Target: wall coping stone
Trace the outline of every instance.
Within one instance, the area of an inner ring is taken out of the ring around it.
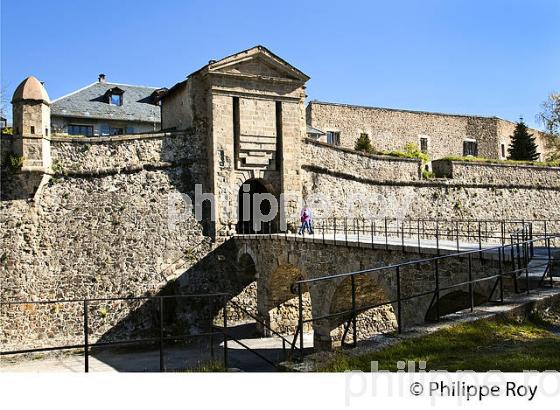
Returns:
[[[560,187],[542,186],[536,186],[532,184],[498,183],[478,183],[454,181],[446,178],[440,178],[429,180],[414,180],[406,181],[384,180],[379,180],[357,176],[355,175],[333,170],[323,167],[311,165],[302,165],[302,169],[319,174],[323,174],[339,178],[376,186],[414,186],[418,187],[467,188],[522,189],[560,191]]]
[[[497,168],[501,167],[518,168],[532,170],[560,171],[560,167],[546,166],[523,164],[497,163],[480,161],[450,160],[452,159],[439,159],[437,160],[432,160],[432,165],[434,162],[443,163],[478,166],[493,167]]]
[[[54,135],[51,137],[51,141],[56,142],[85,143],[121,142],[123,141],[140,140],[164,138],[185,135],[185,131],[167,131],[163,132],[156,132],[133,134],[113,136],[91,137],[82,136],[76,137]]]
[[[381,160],[397,162],[415,162],[419,164],[421,163],[421,159],[397,157],[387,155],[371,154],[358,151],[352,149],[339,146],[334,146],[330,144],[323,142],[314,140],[309,138],[305,138],[304,141],[305,143],[322,147],[342,152],[364,157],[373,159],[377,160]]]
[[[103,167],[92,169],[86,169],[77,171],[69,170],[70,171],[55,172],[51,171],[46,173],[49,175],[57,177],[71,177],[75,178],[90,177],[102,177],[120,174],[130,174],[144,171],[154,171],[178,167],[188,167],[192,166],[192,163],[184,161],[186,162],[164,162],[150,163],[132,164],[120,167]]]

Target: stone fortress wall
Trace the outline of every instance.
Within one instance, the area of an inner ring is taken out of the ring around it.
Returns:
[[[1,245],[0,301],[24,301],[138,296],[156,294],[170,285],[178,270],[183,272],[195,265],[217,246],[204,233],[204,227],[188,212],[183,211],[173,226],[168,224],[170,207],[181,206],[176,197],[180,193],[193,195],[192,185],[205,174],[199,151],[189,143],[191,136],[184,132],[91,138],[51,138],[51,149],[53,160],[52,173],[42,176],[45,180],[33,198],[20,190],[20,173],[5,166],[2,171],[2,200],[0,204]],[[82,341],[82,305],[60,303],[52,305],[36,305],[0,306],[0,341],[5,349],[12,345],[20,348]],[[92,305],[90,320],[96,334],[90,335],[95,342],[144,303],[115,303]]]
[[[382,181],[414,181],[420,179],[420,160],[414,159],[384,156],[359,153],[349,148],[337,147],[321,142],[310,139],[306,139],[303,144],[301,154],[304,161],[304,169],[309,169],[309,167],[318,167],[332,173],[340,172],[343,173],[350,173],[354,176]]]
[[[515,127],[514,123],[495,117],[487,117],[437,113],[370,107],[311,101],[306,108],[306,123],[324,132],[331,131],[340,132],[340,145],[351,149],[362,132],[368,134],[375,149],[380,151],[389,150],[402,150],[406,143],[414,143],[420,146],[420,137],[428,138],[428,154],[432,160],[450,156],[463,156],[463,140],[468,139],[476,140],[478,144],[478,156],[493,159],[505,159],[501,154],[501,144],[505,144],[505,156]],[[541,131],[530,129],[536,138],[543,160],[548,152],[546,137]]]
[[[437,160],[432,162],[432,169],[437,176],[451,179],[455,182],[463,182],[469,184],[494,184],[520,186],[527,188],[531,187],[544,189],[551,188],[560,188],[560,181],[559,176],[560,168],[556,167],[523,165],[504,163],[497,164],[481,162],[446,160]]]
[[[412,165],[419,166],[418,162],[395,161],[392,157],[377,156],[375,162],[376,172],[356,168],[356,164],[364,162],[364,155],[324,144],[308,143],[321,151],[320,155],[306,156],[302,166],[302,177],[304,189],[304,199],[319,197],[330,204],[325,210],[311,201],[310,205],[314,210],[314,218],[343,217],[350,209],[354,218],[442,219],[519,220],[560,220],[560,187],[557,182],[560,176],[560,168],[533,166],[519,166],[507,164],[487,164],[453,161],[435,161],[434,170],[439,177],[434,179],[402,178]],[[325,157],[330,165],[325,167]]]
[[[35,300],[156,294],[169,287],[179,271],[178,284],[183,291],[190,289],[221,290],[244,289],[230,270],[233,257],[204,233],[204,227],[191,216],[178,221],[177,230],[168,227],[170,195],[181,193],[193,194],[192,183],[205,178],[204,161],[199,161],[200,151],[190,144],[191,135],[183,132],[96,138],[52,138],[51,145],[54,171],[31,202],[28,198],[7,198],[18,179],[5,168],[2,177],[1,223],[2,227],[1,300]],[[420,162],[414,160],[361,154],[311,141],[302,141],[302,166],[300,170],[304,197],[318,193],[330,199],[335,206],[328,216],[314,207],[315,217],[342,216],[352,195],[360,194],[373,199],[366,208],[355,202],[352,207],[358,217],[376,217],[462,219],[560,219],[560,188],[553,184],[556,168],[518,167],[525,176],[516,182],[503,173],[515,171],[508,165],[451,164],[452,172],[447,179],[424,180],[419,177]],[[22,306],[15,311],[3,306],[0,310],[1,329],[0,339],[4,344],[22,347],[53,344],[66,328],[69,333],[61,342],[81,341],[81,307],[58,304],[54,307]],[[93,307],[91,320],[98,333],[92,336],[92,341],[112,332],[115,324],[123,323],[140,304],[112,303]],[[251,311],[255,311],[256,290],[249,286],[240,301]],[[294,313],[288,303],[270,313],[281,323]],[[214,280],[209,275],[202,261],[212,257]],[[540,186],[526,178],[546,174]],[[348,271],[342,260],[330,270]],[[394,326],[392,315],[380,314],[389,321],[381,326]],[[245,317],[232,309],[231,316],[242,321]],[[487,179],[475,178],[477,166]],[[132,326],[126,325],[119,332],[131,331]],[[149,326],[144,322],[133,327]]]

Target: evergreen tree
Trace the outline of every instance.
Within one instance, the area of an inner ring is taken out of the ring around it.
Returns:
[[[360,151],[368,153],[374,153],[375,151],[374,147],[372,146],[371,141],[368,135],[369,134],[362,133],[358,139],[356,141],[354,149],[357,151]]]
[[[511,137],[511,143],[508,149],[508,159],[514,160],[535,161],[539,159],[540,155],[537,151],[537,145],[535,142],[535,137],[529,133],[526,125],[521,118],[517,124],[513,134]]]

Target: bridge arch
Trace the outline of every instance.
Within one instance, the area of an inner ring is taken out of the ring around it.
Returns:
[[[263,283],[263,289],[261,312],[261,316],[266,317],[270,326],[273,330],[283,334],[293,335],[298,327],[299,311],[299,299],[298,294],[294,293],[294,283],[299,280],[305,277],[302,272],[296,265],[289,263],[285,263],[278,266],[271,272]],[[308,287],[302,288],[303,314],[304,319],[311,319],[311,297]],[[312,324],[308,323],[304,325],[304,331],[307,332],[311,330]]]
[[[250,248],[244,247],[239,250],[236,259],[236,263],[233,270],[232,275],[235,275],[234,281],[237,285],[237,289],[236,293],[227,304],[228,318],[232,325],[242,324],[255,320],[250,316],[256,316],[258,313],[257,305],[258,285],[257,281],[258,279],[257,259],[254,253]]]
[[[468,290],[454,290],[452,291],[440,296],[439,302],[434,302],[429,308],[426,313],[425,320],[428,321],[436,321],[438,313],[441,316],[460,311],[469,307],[470,305],[470,294]],[[486,293],[484,289],[475,289],[473,292],[473,301],[475,306],[482,304],[487,302],[489,297]]]
[[[328,331],[328,337],[322,337],[331,342],[333,346],[340,344],[343,336],[345,327],[352,316],[349,312],[352,308],[352,277],[347,277],[337,283],[330,299],[330,305],[326,313],[331,314],[343,313],[324,321],[323,326],[327,327],[322,332]],[[367,309],[357,315],[358,339],[365,339],[375,334],[393,331],[397,329],[396,308],[392,304]],[[391,301],[392,298],[390,291],[383,281],[378,278],[376,274],[354,275],[356,309]],[[349,326],[345,340],[347,344],[352,341],[352,325]]]

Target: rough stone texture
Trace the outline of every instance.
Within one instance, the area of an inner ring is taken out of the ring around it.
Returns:
[[[457,183],[463,182],[468,183],[484,183],[531,187],[540,188],[560,188],[560,168],[554,167],[528,166],[509,164],[491,164],[478,162],[441,160],[432,161],[432,169],[438,177],[452,178]]]
[[[53,179],[42,190],[40,200],[30,203],[24,200],[7,200],[1,202],[2,250],[0,300],[47,300],[120,296],[136,296],[154,293],[167,283],[165,270],[180,261],[187,265],[194,263],[212,249],[203,236],[201,226],[192,217],[178,221],[175,230],[168,227],[168,194],[185,191],[183,168],[149,172],[147,171],[96,178],[71,178],[65,177]],[[44,337],[65,337],[66,329],[72,329],[71,334],[81,333],[70,324],[61,320],[72,317],[66,306],[60,310],[61,322],[53,321],[48,314],[51,307],[16,308],[2,305],[0,337],[3,343],[23,342]],[[114,325],[130,313],[116,308],[104,316],[105,321]],[[81,315],[71,318],[78,326]],[[73,306],[79,311],[82,306]]]
[[[304,165],[319,166],[335,172],[351,173],[354,175],[365,178],[374,179],[380,181],[410,181],[419,180],[420,168],[421,162],[419,160],[386,156],[371,155],[359,153],[353,150],[333,146],[328,144],[306,139],[303,145],[303,150],[301,154],[304,159]]]
[[[140,135],[105,137],[53,137],[51,141],[52,158],[55,172],[66,173],[93,174],[111,170],[116,171],[135,167],[182,164],[188,166],[190,170],[202,178],[206,171],[201,153],[192,146],[193,133],[189,132],[159,133]]]
[[[322,208],[314,207],[316,218],[323,218],[335,216],[343,217],[352,196],[361,194],[365,198],[373,198],[374,200],[358,203],[353,207],[355,216],[362,218],[382,218],[386,216],[391,218],[436,219],[449,220],[453,219],[514,220],[524,219],[555,220],[560,219],[560,191],[554,189],[520,188],[510,185],[506,187],[484,184],[462,187],[458,185],[449,185],[443,182],[435,182],[428,184],[405,184],[397,186],[373,182],[353,180],[352,175],[348,175],[347,179],[319,172],[305,172],[302,179],[314,188],[309,194],[319,194],[329,202],[328,214],[322,212]]]
[[[479,156],[494,159],[502,159],[500,143],[506,144],[506,156],[510,137],[516,124],[494,117],[486,117],[435,113],[371,107],[367,107],[311,101],[307,106],[306,115],[308,124],[325,132],[330,131],[340,132],[340,142],[343,147],[352,148],[362,132],[368,134],[376,150],[402,150],[406,143],[415,143],[420,147],[420,138],[428,138],[428,153],[431,159],[438,159],[447,156],[463,156],[463,140],[468,139],[477,139]],[[544,134],[536,130],[531,130],[537,138],[540,153],[547,153]]]
[[[136,296],[156,293],[170,285],[169,280],[196,264],[213,249],[208,237],[203,235],[203,226],[184,209],[179,209],[181,217],[169,224],[169,207],[185,206],[178,194],[192,195],[194,183],[205,180],[207,170],[198,150],[189,144],[193,134],[183,133],[156,133],[144,136],[125,136],[105,138],[56,138],[50,143],[54,157],[53,176],[3,169],[0,223],[2,227],[2,255],[0,285],[0,300],[44,300]],[[82,305],[72,304],[1,306],[0,340],[7,345],[36,346],[39,339],[43,345],[81,341]],[[113,302],[104,307],[92,307],[92,326],[99,338],[111,329],[118,328],[113,337],[146,327],[157,314],[135,314],[145,302]],[[28,184],[35,189],[34,201],[28,202]],[[195,287],[194,279],[186,283]]]

